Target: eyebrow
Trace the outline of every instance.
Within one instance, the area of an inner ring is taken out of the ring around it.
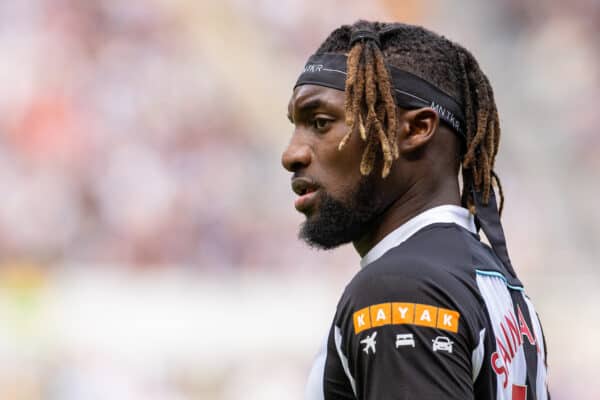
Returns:
[[[298,105],[294,108],[295,114],[301,115],[311,110],[317,109],[321,107],[327,107],[328,103],[319,98],[314,98],[304,101],[301,100],[300,105]],[[288,118],[293,124],[292,114],[288,108]]]

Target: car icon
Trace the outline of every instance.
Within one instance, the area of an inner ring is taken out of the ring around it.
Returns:
[[[397,334],[396,337],[396,348],[398,348],[402,346],[410,346],[415,347],[415,342],[413,334],[408,333],[410,334]]]
[[[453,343],[448,337],[439,336],[432,340],[433,344],[433,351],[447,351],[448,353],[452,353],[452,349]]]

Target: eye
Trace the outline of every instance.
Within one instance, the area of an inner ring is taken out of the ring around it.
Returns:
[[[317,130],[322,132],[327,130],[328,129],[331,122],[333,122],[331,119],[322,117],[314,117],[312,121],[312,126]]]

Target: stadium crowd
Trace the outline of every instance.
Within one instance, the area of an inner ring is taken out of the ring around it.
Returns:
[[[514,260],[524,274],[563,273],[565,266],[596,281],[595,262],[600,255],[596,238],[600,237],[600,216],[596,202],[600,192],[600,136],[595,132],[600,120],[596,107],[600,102],[600,4],[596,1],[559,1],[507,0],[486,4],[472,0],[465,1],[460,10],[441,0],[431,8],[417,1],[340,2],[310,2],[298,0],[122,1],[33,0],[0,2],[0,79],[2,86],[0,105],[0,282],[3,288],[15,286],[10,277],[24,265],[51,282],[67,265],[82,270],[108,264],[122,274],[148,269],[196,271],[200,280],[213,274],[267,272],[286,279],[296,270],[315,272],[325,268],[354,268],[359,264],[349,248],[328,257],[324,268],[322,252],[310,252],[294,238],[301,217],[293,211],[289,177],[280,166],[279,156],[292,130],[284,115],[292,84],[304,60],[333,27],[361,17],[419,23],[443,33],[473,49],[495,88],[503,130],[498,170],[506,191],[505,225]],[[52,359],[42,366],[26,362],[36,355],[13,355],[12,373],[0,367],[0,382],[17,379],[21,386],[0,387],[0,398],[25,399],[135,398],[152,399],[239,399],[249,376],[240,373],[238,386],[227,385],[220,374],[200,389],[183,370],[153,370],[136,377],[149,392],[133,392],[112,364],[79,355]],[[575,385],[557,364],[553,371],[557,399],[568,399]],[[116,385],[116,396],[92,397],[82,387],[105,387],[104,378]],[[599,385],[581,394],[580,399],[593,399],[600,390]],[[0,355],[8,336],[0,332]],[[297,382],[282,371],[282,382]],[[53,369],[62,362],[70,367]],[[27,288],[38,287],[28,279]]]

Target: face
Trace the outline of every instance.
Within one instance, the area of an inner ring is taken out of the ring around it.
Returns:
[[[288,107],[290,120],[294,125],[293,133],[289,144],[282,156],[282,165],[292,173],[292,188],[299,196],[295,202],[295,208],[306,216],[306,220],[302,226],[300,236],[310,244],[322,248],[332,248],[342,244],[357,240],[368,230],[380,212],[380,202],[377,196],[375,174],[365,177],[360,174],[359,167],[365,145],[357,133],[353,135],[342,150],[338,149],[339,143],[346,134],[348,130],[344,117],[344,92],[315,85],[303,85],[295,89]]]

